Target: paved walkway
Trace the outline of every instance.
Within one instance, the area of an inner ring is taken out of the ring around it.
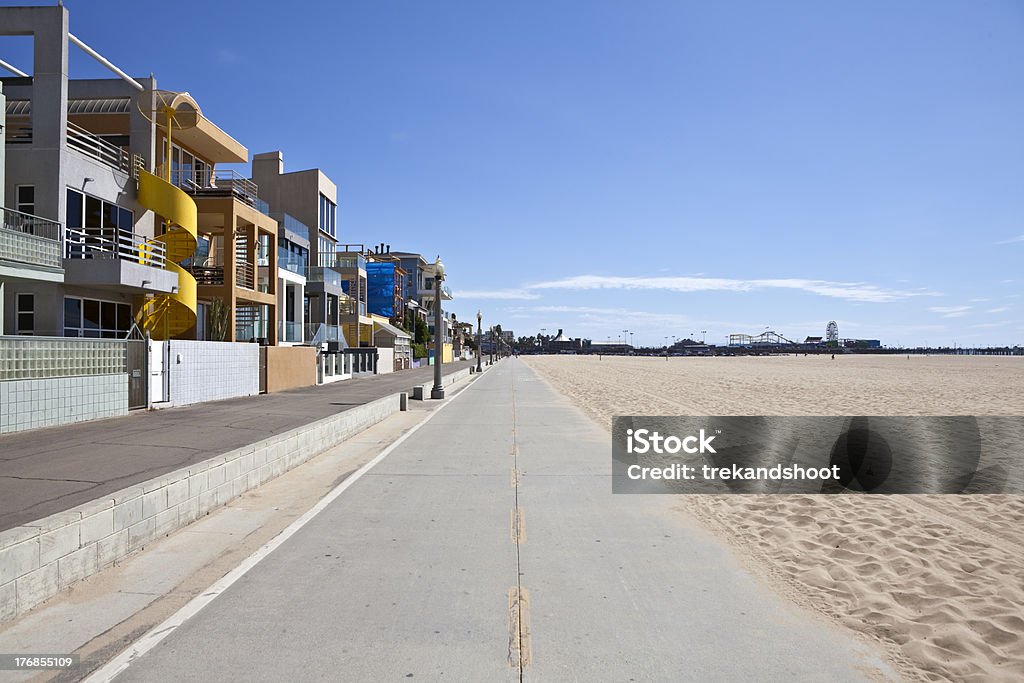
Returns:
[[[487,371],[419,430],[232,586],[127,668],[118,681],[199,680],[474,680],[668,680],[864,680],[879,661],[874,651],[815,616],[797,610],[758,583],[734,561],[726,547],[672,508],[672,496],[612,495],[609,436],[517,360],[510,359]]]
[[[154,411],[135,411],[128,416],[0,436],[0,531],[74,507],[133,484],[301,426],[431,380],[433,366],[391,374],[357,378],[314,387]],[[444,365],[445,375],[470,366],[468,361]]]

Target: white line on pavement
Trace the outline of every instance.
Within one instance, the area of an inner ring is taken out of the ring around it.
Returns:
[[[145,634],[130,647],[109,661],[86,678],[82,683],[108,683],[129,667],[132,662],[146,653],[205,607],[320,513],[347,489],[452,402],[464,393],[467,386],[425,417],[358,470],[332,490],[314,506],[285,529],[207,589],[186,604],[172,616]]]

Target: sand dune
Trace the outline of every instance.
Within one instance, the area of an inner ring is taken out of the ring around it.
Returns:
[[[881,642],[906,677],[920,680],[1024,681],[1024,496],[957,496],[727,496],[677,496],[676,509],[695,517],[732,544],[749,566],[798,603],[817,609],[849,628]],[[635,358],[544,356],[525,359],[547,379],[608,429],[613,415],[949,415],[1024,415],[1024,358],[994,357],[823,357]]]

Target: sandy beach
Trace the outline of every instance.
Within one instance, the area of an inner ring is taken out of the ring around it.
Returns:
[[[1024,679],[1024,497],[1001,495],[943,496],[679,495],[677,510],[697,519],[730,543],[749,567],[782,594],[883,645],[902,674],[912,680],[1018,681]],[[1024,415],[1024,358],[1002,357],[849,356],[831,357],[637,358],[581,356],[524,356],[532,367],[609,431],[613,415]]]

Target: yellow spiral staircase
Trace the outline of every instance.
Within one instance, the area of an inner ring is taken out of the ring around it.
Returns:
[[[195,277],[179,264],[194,255],[197,245],[197,206],[191,197],[168,181],[144,170],[138,169],[138,203],[163,218],[166,225],[165,233],[154,238],[152,242],[162,243],[166,250],[165,269],[178,274],[178,291],[167,294],[159,294],[151,298],[139,298],[137,320],[142,329],[148,332],[153,339],[164,340],[178,336],[195,326],[197,318],[197,285]]]

